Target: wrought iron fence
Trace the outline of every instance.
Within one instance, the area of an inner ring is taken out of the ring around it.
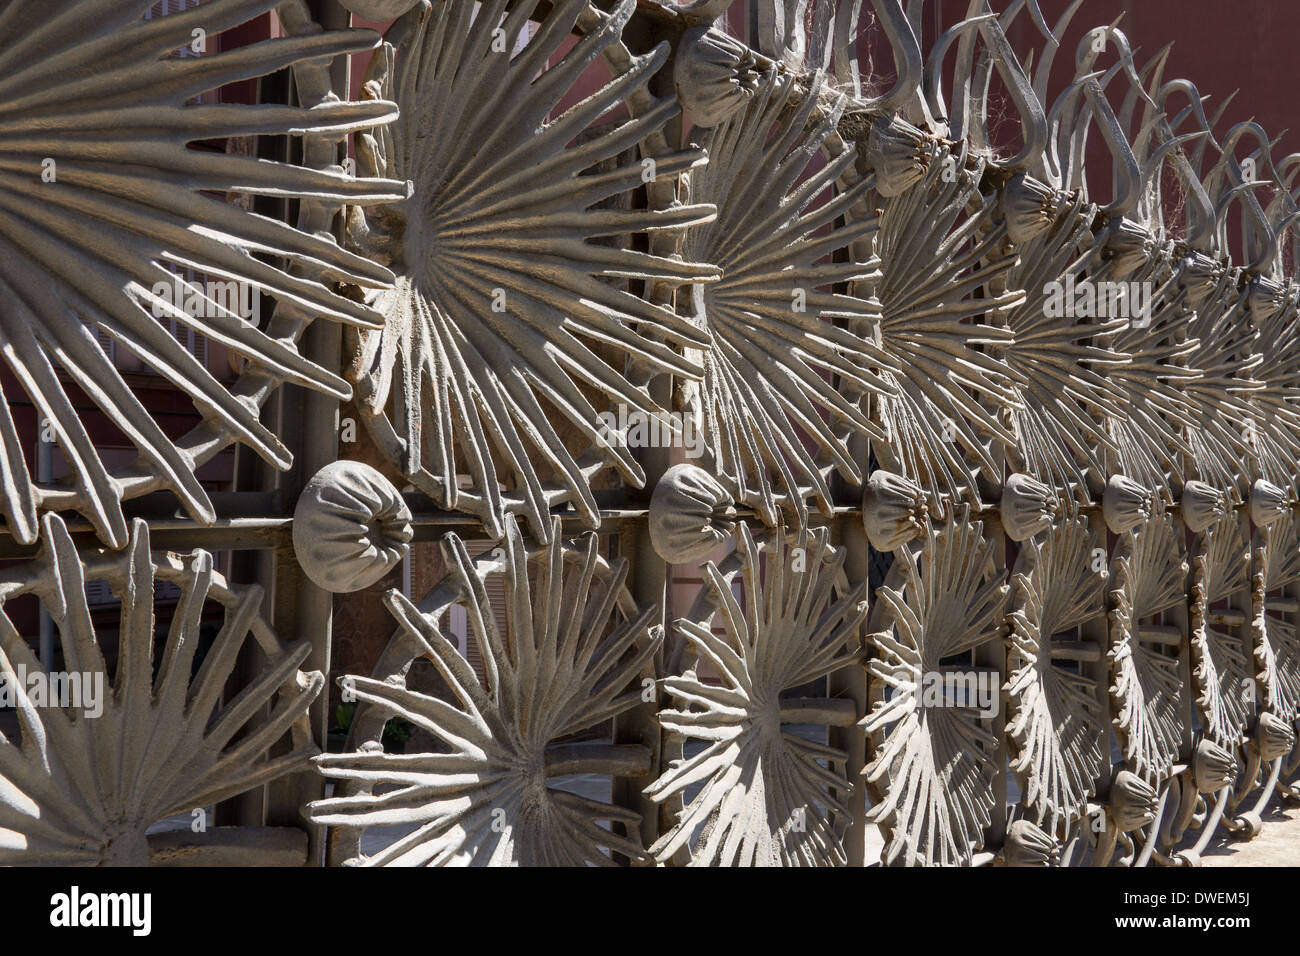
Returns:
[[[1276,159],[1268,132],[1248,121],[1221,133],[1192,81],[1166,77],[1167,50],[1144,63],[1118,26],[1077,29],[1078,2],[1054,25],[1033,0],[972,1],[962,21],[936,24],[922,1],[657,0],[220,0],[159,6],[144,0],[0,0],[0,169],[21,188],[0,190],[0,504],[5,520],[0,577],[0,863],[498,865],[1196,865],[1217,834],[1258,835],[1269,801],[1298,797],[1300,350],[1294,155]],[[332,669],[332,614],[379,587],[392,636],[362,674]],[[183,428],[142,400],[127,357],[195,409]],[[428,542],[439,544],[432,588],[386,587]],[[881,90],[866,53],[880,40],[892,49],[894,81]],[[1016,56],[1007,35],[1019,20],[1042,34],[1033,58]],[[252,103],[213,93],[262,76]],[[347,742],[326,746],[344,714]]]

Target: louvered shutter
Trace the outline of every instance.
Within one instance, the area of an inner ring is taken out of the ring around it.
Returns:
[[[465,610],[458,606],[452,606],[447,619],[450,636],[454,635],[458,647],[481,681],[485,675],[482,656],[477,640],[469,634],[468,619]],[[492,607],[497,630],[503,635],[507,634],[507,620],[506,609],[507,597],[504,574],[494,574],[489,577],[485,585],[488,599]],[[467,542],[467,549],[472,559],[491,551],[495,544],[488,542]]]

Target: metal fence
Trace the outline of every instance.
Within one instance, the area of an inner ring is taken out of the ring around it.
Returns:
[[[435,865],[1196,865],[1218,836],[1257,836],[1270,802],[1299,795],[1300,407],[1295,171],[1262,127],[1207,115],[1195,84],[1166,76],[1167,50],[1144,63],[1118,26],[1080,29],[1086,2],[1050,24],[1035,0],[971,1],[964,20],[942,23],[922,0],[692,0],[379,0],[151,2],[0,0],[0,168],[22,188],[0,192],[0,508],[0,864]],[[333,616],[380,588],[390,637],[363,674],[331,668]],[[194,407],[183,428],[146,403],[127,361]],[[1018,58],[1007,36],[1020,21],[1041,34],[1033,57]],[[887,45],[895,63],[886,87],[870,57]],[[260,76],[252,103],[221,94]],[[347,742],[326,746],[345,713]]]

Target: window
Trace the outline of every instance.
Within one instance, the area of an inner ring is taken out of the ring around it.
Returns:
[[[158,0],[150,10],[146,11],[144,19],[149,20],[183,12],[199,6],[202,0]],[[178,57],[196,57],[202,55],[200,51],[195,49],[192,43],[187,43],[174,51],[174,55]],[[198,95],[187,102],[193,103],[200,102],[204,97]]]
[[[183,323],[173,318],[162,317],[159,320],[171,333],[200,363],[206,367],[208,356],[208,339]],[[201,279],[192,268],[173,266],[167,267],[186,284],[201,290],[207,288],[205,280]],[[182,300],[190,294],[183,285],[173,292],[175,300]],[[182,310],[185,308],[185,300],[172,303]]]
[[[86,323],[90,329],[101,349],[107,357],[110,363],[116,363],[116,341],[113,336],[96,323]]]
[[[199,6],[201,0],[158,0],[150,10],[145,13],[145,19],[152,19],[184,11]],[[194,55],[191,50],[190,55]]]

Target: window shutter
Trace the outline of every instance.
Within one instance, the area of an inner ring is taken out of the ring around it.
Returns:
[[[502,573],[490,575],[485,584],[487,595],[493,609],[494,618],[499,633],[506,639],[508,634],[506,611],[507,602],[506,583],[506,575]],[[470,660],[481,681],[484,679],[484,671],[480,655],[479,661]],[[478,649],[475,643],[471,653],[478,655]],[[489,550],[491,546],[485,546],[483,550]]]
[[[85,582],[85,591],[87,603],[90,608],[97,608],[115,604],[117,600],[113,594],[108,583],[103,580],[96,579]]]
[[[159,0],[149,10],[145,12],[144,19],[151,20],[182,12],[199,6],[202,0]],[[188,42],[174,51],[175,55],[181,57],[194,57],[199,56]],[[189,102],[196,102],[200,99],[196,97]]]
[[[110,363],[116,363],[115,348],[116,341],[112,335],[96,324],[91,324],[91,330],[95,337],[98,344]]]
[[[145,19],[153,19],[184,11],[199,6],[201,0],[159,0],[145,14]]]
[[[197,333],[191,332],[191,342],[190,349],[200,364],[206,367],[208,360],[208,341],[205,336]]]
[[[205,367],[208,365],[209,344],[206,337],[194,331],[190,327],[176,319],[167,318],[161,320],[172,336]],[[189,285],[201,290],[206,288],[206,280],[201,280],[191,268],[181,268],[169,265],[171,271]],[[180,311],[185,309],[185,301],[173,303]],[[179,294],[188,296],[189,292],[182,286]]]
[[[468,617],[463,607],[456,605],[450,609],[447,620],[449,635],[456,640],[458,648],[480,680],[484,680],[485,673],[482,656],[478,642],[469,632]],[[504,636],[508,633],[507,628],[505,575],[500,573],[489,576],[485,586],[498,632]],[[476,558],[490,551],[495,545],[485,542],[475,543],[467,541],[467,549],[471,558]]]

